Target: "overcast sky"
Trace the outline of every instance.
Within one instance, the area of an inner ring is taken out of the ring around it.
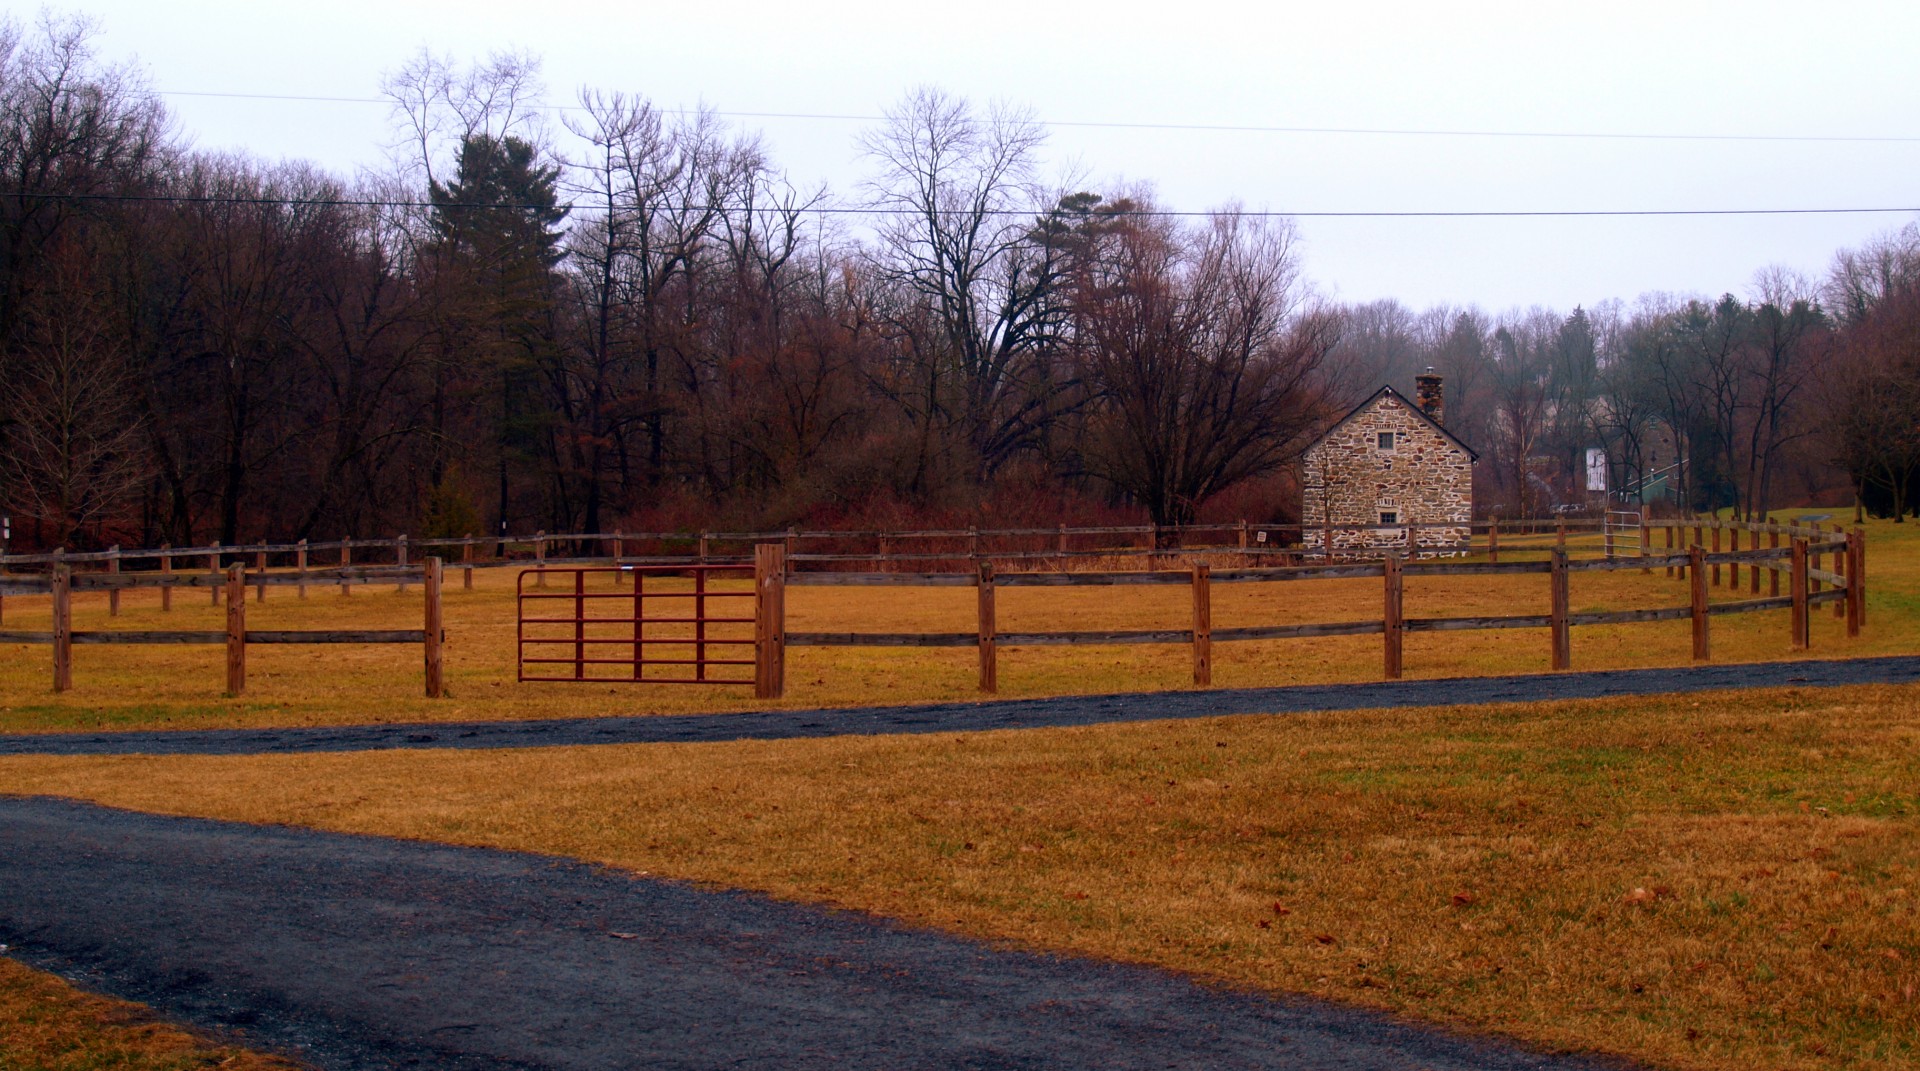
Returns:
[[[1054,170],[1084,169],[1093,187],[1150,181],[1167,207],[1200,210],[1236,200],[1253,209],[1312,212],[1916,207],[1920,156],[1920,4],[1869,4],[1447,4],[973,3],[963,4],[527,2],[424,3],[90,0],[57,6],[95,16],[104,58],[139,61],[197,146],[311,160],[340,172],[380,165],[390,117],[380,104],[214,98],[185,93],[375,97],[381,77],[424,46],[466,60],[500,48],[527,48],[543,56],[549,103],[568,104],[582,85],[640,93],[666,108],[704,103],[725,112],[873,116],[918,84],[1028,106],[1045,122],[1637,135],[1713,135],[1721,139],[1519,137],[1052,127],[1047,157]],[[1301,219],[1307,274],[1341,300],[1560,307],[1656,291],[1743,294],[1757,268],[1775,264],[1819,275],[1835,250],[1917,218],[1912,213],[1875,215],[1537,219]],[[742,117],[800,182],[825,180],[849,196],[864,168],[853,144],[860,120]]]

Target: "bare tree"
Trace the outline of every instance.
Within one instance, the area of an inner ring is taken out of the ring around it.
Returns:
[[[885,125],[865,133],[859,142],[878,170],[867,186],[873,206],[892,211],[878,229],[884,269],[924,304],[933,335],[922,342],[923,379],[932,405],[922,418],[947,421],[958,429],[971,453],[975,480],[984,482],[1013,457],[1035,446],[1047,424],[1074,402],[1074,386],[1060,371],[1056,344],[1065,320],[1064,251],[1033,223],[1047,209],[1035,169],[1044,131],[1030,115],[998,104],[979,116],[966,101],[923,88],[889,111]]]
[[[7,415],[7,449],[0,453],[0,470],[15,508],[49,526],[56,542],[69,545],[82,529],[121,516],[150,472],[136,402],[137,393],[121,341],[103,334],[102,298],[79,276],[84,266],[67,265],[45,284],[25,311],[21,344],[7,376],[0,378],[0,412]]]
[[[1551,490],[1541,485],[1530,464],[1545,433],[1551,412],[1550,378],[1552,340],[1558,329],[1557,317],[1537,309],[1530,317],[1501,326],[1494,332],[1492,370],[1495,436],[1493,455],[1503,472],[1516,516],[1538,516],[1542,506],[1551,505]]]
[[[1076,349],[1097,392],[1089,468],[1146,507],[1157,525],[1191,524],[1206,499],[1245,479],[1275,469],[1303,451],[1320,414],[1315,373],[1336,339],[1338,316],[1308,307],[1299,274],[1291,222],[1249,218],[1232,209],[1216,213],[1197,232],[1185,232],[1167,220],[1134,215],[1122,209],[1095,230],[1076,282]]]

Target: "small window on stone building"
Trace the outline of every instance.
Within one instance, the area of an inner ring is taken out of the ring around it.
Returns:
[[[1378,432],[1378,448],[1383,451],[1391,451],[1395,449],[1395,433],[1390,431]]]
[[[1397,511],[1391,510],[1384,510],[1380,512],[1380,523],[1384,525],[1398,524],[1398,518]]]

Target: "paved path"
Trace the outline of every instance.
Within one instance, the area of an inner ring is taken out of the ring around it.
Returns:
[[[236,754],[374,750],[402,748],[485,748],[764,739],[987,730],[1257,714],[1588,698],[1777,686],[1830,687],[1849,685],[1920,682],[1920,656],[1778,662],[1657,669],[1240,689],[1202,690],[845,709],[756,711],[706,715],[641,716],[276,729],[72,733],[0,736],[0,754]]]
[[[550,857],[133,813],[50,799],[0,799],[0,940],[23,960],[201,1026],[233,1028],[324,1068],[752,1068],[841,1071],[869,1068],[1426,1068],[1432,1071],[1616,1067],[1440,1034],[1348,1008],[1210,990],[1160,970],[1009,951],[853,914],[815,910],[738,892],[709,892]]]

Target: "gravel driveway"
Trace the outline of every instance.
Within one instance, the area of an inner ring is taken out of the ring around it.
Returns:
[[[857,915],[793,906],[748,893],[707,891],[550,857],[125,812],[55,799],[0,799],[0,938],[21,960],[202,1026],[231,1028],[325,1068],[753,1068],[836,1071],[870,1068],[1522,1069],[1615,1066],[1450,1036],[1347,1008],[1214,990],[1158,970],[1013,951]]]
[[[0,754],[245,754],[423,748],[484,748],[734,740],[991,730],[1238,715],[1590,698],[1778,686],[1819,687],[1920,682],[1920,656],[1712,665],[1694,667],[1239,689],[1199,690],[845,709],[752,711],[705,715],[587,717],[564,719],[299,728],[0,735]]]

